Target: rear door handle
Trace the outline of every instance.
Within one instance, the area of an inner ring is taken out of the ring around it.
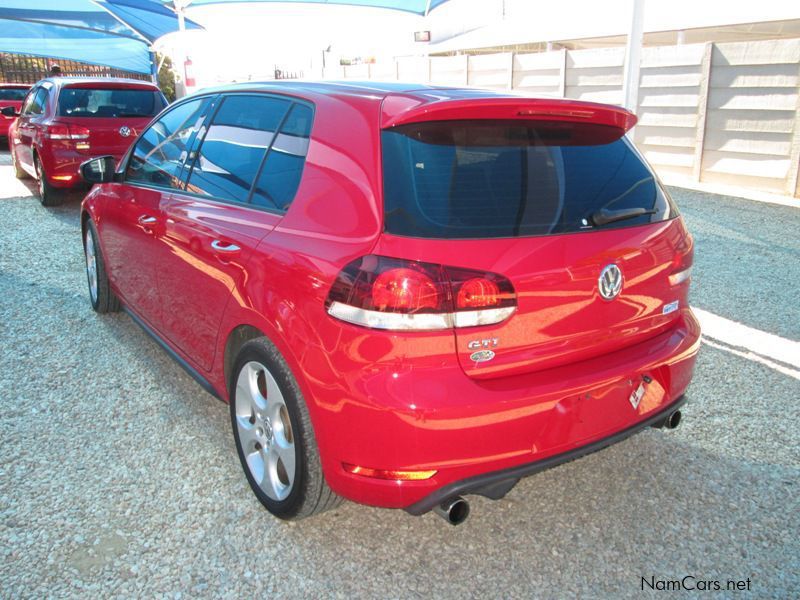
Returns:
[[[152,225],[157,223],[157,219],[158,218],[147,215],[141,215],[138,220],[139,224],[144,225]]]
[[[211,247],[217,251],[226,252],[238,252],[241,248],[234,244],[230,244],[223,242],[219,240],[215,240],[211,242]]]

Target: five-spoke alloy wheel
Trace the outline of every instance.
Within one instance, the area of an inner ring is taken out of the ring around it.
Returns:
[[[283,356],[267,338],[262,337],[246,342],[238,353],[230,379],[230,413],[235,442],[241,464],[251,488],[258,499],[273,515],[286,520],[299,519],[324,511],[339,504],[341,500],[328,486],[325,480],[310,415],[302,394]]]

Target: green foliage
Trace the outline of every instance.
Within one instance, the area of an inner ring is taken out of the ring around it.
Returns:
[[[176,98],[175,85],[175,78],[173,68],[173,64],[169,56],[165,56],[160,54],[156,54],[156,60],[161,66],[158,73],[158,83],[159,87],[169,102],[173,102]],[[161,62],[163,58],[163,64]]]

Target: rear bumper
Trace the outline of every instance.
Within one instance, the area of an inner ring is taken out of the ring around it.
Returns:
[[[491,499],[501,499],[523,478],[577,459],[622,441],[651,426],[657,426],[686,402],[686,396],[682,395],[674,402],[650,417],[628,428],[600,440],[561,454],[520,466],[476,476],[446,485],[405,509],[409,514],[418,515],[426,513],[449,498],[460,495],[473,494],[482,495]]]
[[[416,514],[430,509],[446,497],[461,493],[483,493],[500,497],[521,477],[610,445],[662,419],[679,405],[691,379],[700,341],[700,328],[690,310],[684,308],[672,329],[650,340],[613,353],[545,371],[504,378],[477,380],[466,377],[457,362],[414,368],[401,364],[371,364],[341,376],[349,383],[344,391],[309,382],[316,404],[315,427],[327,481],[336,493],[363,504],[405,509]],[[344,471],[343,463],[379,470],[437,471],[430,479],[406,481],[382,480]],[[630,400],[632,392],[647,380],[640,403],[634,408]]]
[[[51,148],[42,147],[40,151],[40,156],[48,182],[52,187],[64,189],[88,186],[81,176],[79,168],[82,163],[92,158],[93,154],[82,153],[74,149],[61,147]],[[119,162],[121,155],[114,155],[115,161]]]

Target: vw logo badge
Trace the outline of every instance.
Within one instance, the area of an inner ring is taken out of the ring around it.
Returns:
[[[131,129],[127,126],[122,126],[119,130],[119,134],[123,137],[129,137],[131,134]]]
[[[623,277],[621,271],[617,265],[612,263],[604,267],[598,279],[598,284],[600,295],[606,300],[613,300],[621,291],[623,284]]]

